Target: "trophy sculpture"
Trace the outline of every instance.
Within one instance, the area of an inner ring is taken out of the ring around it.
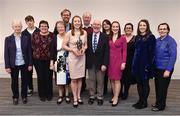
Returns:
[[[80,40],[80,35],[79,38],[76,43],[78,51],[80,51],[82,49],[82,45],[83,45],[81,38]]]

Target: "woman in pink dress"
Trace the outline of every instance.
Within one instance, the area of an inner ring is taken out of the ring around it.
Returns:
[[[120,91],[120,84],[121,86],[120,80],[122,76],[122,72],[125,68],[126,57],[127,49],[127,45],[126,38],[123,36],[121,36],[121,31],[119,22],[115,21],[113,21],[112,24],[112,29],[111,27],[112,34],[109,41],[110,55],[108,70],[108,76],[110,80],[112,89],[113,91],[113,96],[111,101],[112,105],[112,106],[116,106],[118,103],[118,99]]]
[[[82,29],[82,22],[81,17],[76,15],[72,19],[72,26],[71,30],[67,32],[66,37],[67,38],[63,39],[63,48],[68,51],[69,51],[68,59],[67,59],[69,71],[70,72],[71,84],[71,88],[73,95],[74,100],[73,105],[76,109],[78,106],[78,104],[83,104],[83,102],[80,95],[82,83],[82,78],[85,77],[85,51],[87,48],[87,33],[86,31]]]

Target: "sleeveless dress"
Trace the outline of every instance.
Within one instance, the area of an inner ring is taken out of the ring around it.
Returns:
[[[85,54],[81,56],[77,56],[79,57],[75,56],[72,52],[69,52],[68,59],[68,63],[70,75],[71,80],[72,79],[76,79],[85,77]],[[74,37],[73,35],[72,37],[71,31],[71,29],[67,34],[67,36],[69,40],[68,44],[71,49],[78,50],[77,43],[79,40],[80,39],[82,43],[82,47],[84,47],[85,43],[87,42],[87,35],[85,31],[84,30],[84,35],[81,35],[80,37],[80,33],[75,33]]]

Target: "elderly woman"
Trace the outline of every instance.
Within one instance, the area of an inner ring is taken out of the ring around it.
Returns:
[[[28,71],[31,71],[32,69],[32,58],[31,43],[30,39],[22,34],[21,35],[22,25],[21,21],[15,20],[12,22],[13,34],[5,38],[5,50],[4,48],[5,68],[6,72],[8,72],[11,76],[11,87],[13,95],[13,104],[16,105],[18,104],[19,92],[18,83],[19,71],[21,71],[21,95],[23,103],[24,104],[28,103],[27,102],[27,77]]]
[[[157,38],[156,43],[155,62],[155,82],[156,98],[156,102],[153,106],[152,104],[152,111],[160,111],[165,109],[166,104],[166,100],[168,88],[171,78],[174,69],[175,61],[176,63],[177,51],[177,45],[175,40],[169,35],[170,29],[169,25],[166,23],[160,23],[158,27],[158,31],[160,36],[161,37]]]

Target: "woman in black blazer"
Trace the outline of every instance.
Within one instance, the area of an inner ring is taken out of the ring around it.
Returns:
[[[10,74],[11,76],[11,85],[13,96],[13,104],[16,105],[18,104],[19,92],[18,83],[19,71],[21,71],[21,93],[23,104],[26,104],[27,102],[27,81],[28,83],[27,77],[27,73],[32,70],[32,56],[31,41],[28,37],[22,34],[21,33],[22,25],[20,21],[15,21],[15,19],[12,23],[12,27],[14,31],[15,32],[11,35],[5,38],[5,50],[4,48],[5,68],[6,72]]]

